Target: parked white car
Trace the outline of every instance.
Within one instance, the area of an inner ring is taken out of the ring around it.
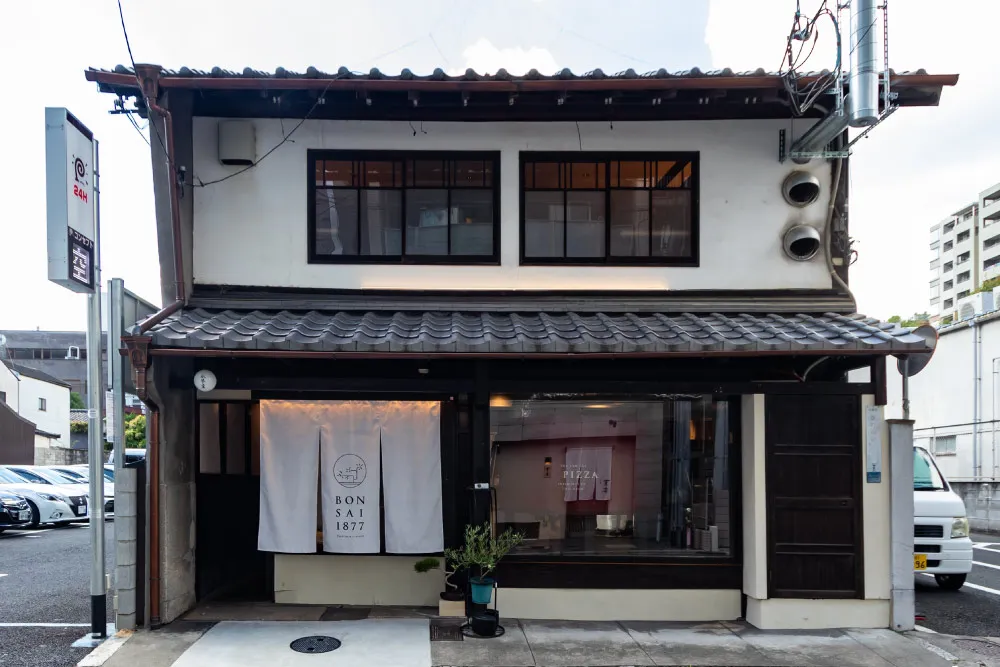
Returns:
[[[949,590],[957,590],[962,587],[972,568],[973,548],[969,535],[969,524],[964,503],[941,473],[931,455],[926,449],[914,446],[914,571],[933,574],[939,586]]]
[[[45,468],[63,477],[70,483],[78,483],[87,485],[89,494],[89,467],[85,465],[75,465],[71,466],[45,466]],[[107,518],[112,518],[114,514],[114,498],[113,467],[103,463],[104,483],[103,487],[104,503],[104,513]]]
[[[27,465],[4,465],[5,469],[31,483],[50,485],[58,489],[71,500],[70,504],[79,521],[86,521],[89,517],[89,485],[70,481],[58,474],[41,466]]]
[[[31,513],[27,526],[36,527],[41,524],[67,524],[78,519],[78,511],[82,508],[83,516],[87,515],[86,495],[82,499],[82,507],[79,496],[73,498],[78,502],[74,505],[71,497],[51,484],[34,484],[29,482],[0,466],[0,489],[13,492],[25,498]]]

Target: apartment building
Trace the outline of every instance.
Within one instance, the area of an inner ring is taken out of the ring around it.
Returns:
[[[983,276],[979,228],[979,202],[973,202],[930,228],[930,312],[932,319],[954,318],[960,300],[979,288]],[[1000,237],[993,252],[1000,258]],[[1000,227],[996,232],[1000,235]]]
[[[980,235],[981,240],[980,255],[982,266],[981,276],[983,281],[1000,276],[1000,225],[995,224],[1000,220],[1000,181],[980,193],[978,197],[979,218],[982,231]]]

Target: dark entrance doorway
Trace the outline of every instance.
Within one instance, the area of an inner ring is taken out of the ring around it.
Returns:
[[[766,472],[769,598],[863,598],[863,536],[861,510],[861,430],[860,397],[843,395],[774,395],[766,397]]]
[[[257,550],[257,531],[259,516],[259,449],[256,445],[259,427],[257,403],[231,401],[226,402],[199,402],[197,415],[198,473],[196,479],[197,513],[196,595],[199,602],[210,600],[271,600],[273,596],[270,556]]]

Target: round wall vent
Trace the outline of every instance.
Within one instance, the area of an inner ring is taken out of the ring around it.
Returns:
[[[819,179],[811,173],[803,171],[794,171],[786,177],[782,185],[782,194],[787,203],[796,207],[804,207],[816,201],[820,193],[820,186]]]
[[[816,256],[820,249],[821,243],[821,235],[817,229],[808,225],[796,225],[785,232],[783,239],[783,249],[790,258],[797,261],[807,261]]]

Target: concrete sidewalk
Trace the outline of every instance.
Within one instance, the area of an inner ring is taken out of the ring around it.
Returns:
[[[1000,659],[987,655],[993,650],[1000,656],[1000,644],[977,644],[980,640],[917,633],[899,634],[888,630],[762,631],[742,623],[563,622],[504,619],[505,635],[495,639],[456,638],[456,632],[434,632],[432,636],[450,639],[431,641],[431,624],[454,628],[453,621],[399,618],[349,621],[227,621],[216,624],[179,622],[156,631],[136,632],[102,667],[187,667],[193,665],[236,667],[319,665],[337,667],[635,667],[640,665],[855,667],[895,667],[1000,666]],[[322,656],[294,653],[288,646],[292,639],[311,635],[328,635],[343,640],[343,647]]]

